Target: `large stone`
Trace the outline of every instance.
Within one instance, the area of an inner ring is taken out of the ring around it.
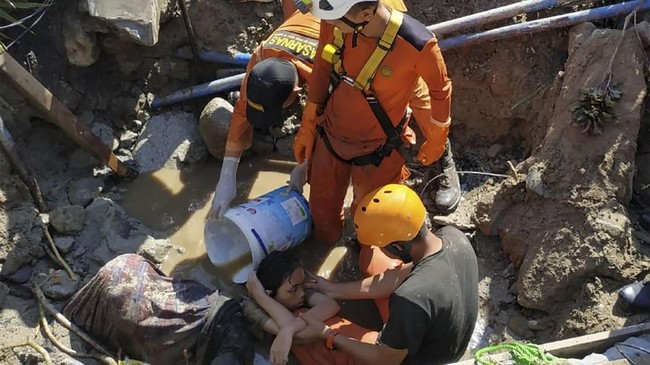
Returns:
[[[171,243],[165,239],[157,239],[147,236],[145,240],[140,246],[137,253],[149,260],[155,263],[161,263],[167,258],[172,247]]]
[[[158,42],[158,38],[160,26],[161,12],[166,9],[167,4],[167,0],[149,0],[145,1],[121,0],[87,0],[81,3],[91,16],[101,19],[111,24],[117,31],[120,36],[124,38],[146,46],[153,46]]]
[[[71,279],[66,271],[62,270],[56,270],[51,274],[46,282],[42,286],[42,290],[45,296],[57,301],[66,299],[70,297],[74,294],[80,283],[80,281],[76,281]]]
[[[499,234],[505,252],[519,270],[515,287],[518,303],[525,307],[550,312],[566,309],[569,302],[599,276],[622,282],[632,281],[650,268],[650,262],[640,255],[634,242],[633,226],[624,210],[631,200],[636,146],[646,88],[643,53],[639,52],[635,32],[626,32],[620,45],[619,56],[613,64],[613,82],[623,93],[611,110],[616,120],[605,125],[601,135],[588,135],[572,125],[571,105],[580,97],[582,88],[594,86],[601,82],[608,66],[612,51],[622,37],[620,30],[595,30],[591,32],[587,29],[588,34],[575,48],[568,58],[563,78],[558,78],[546,96],[546,105],[540,105],[541,112],[528,122],[532,128],[546,127],[539,140],[531,142],[533,147],[530,157],[517,166],[517,171],[529,173],[526,180],[510,178],[493,187],[484,186],[477,205],[475,221],[483,234]]]
[[[231,120],[234,108],[228,101],[218,97],[211,100],[204,108],[201,114],[199,124],[201,136],[208,149],[209,153],[215,158],[219,160],[223,159]]]
[[[50,214],[50,221],[55,230],[64,234],[74,234],[82,230],[84,226],[84,208],[80,205],[73,205],[69,206],[64,206],[53,210]]]
[[[83,256],[92,260],[88,265],[95,265],[90,268],[91,273],[113,258],[121,254],[138,252],[154,260],[162,260],[167,256],[169,243],[166,239],[160,239],[154,236],[154,233],[141,222],[128,216],[120,206],[111,200],[101,197],[94,200],[86,209],[86,223],[83,231],[76,236],[76,246],[75,251],[84,248],[89,254]]]
[[[103,186],[103,180],[96,178],[89,177],[79,179],[71,183],[68,188],[68,198],[71,204],[76,205],[86,206],[97,197],[98,197],[102,190]]]
[[[169,112],[151,118],[144,128],[139,137],[133,153],[140,172],[153,171],[164,167],[178,169],[185,165],[191,165],[207,157],[207,150],[201,139],[197,118],[193,114],[182,112]]]
[[[81,19],[79,13],[70,11],[64,13],[64,17],[62,27],[62,33],[64,40],[64,45],[69,63],[82,67],[87,67],[95,63],[99,58],[99,47],[97,41],[96,33],[88,33],[84,31]]]

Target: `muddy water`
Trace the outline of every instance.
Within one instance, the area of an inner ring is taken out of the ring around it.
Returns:
[[[206,218],[209,212],[214,189],[220,172],[220,164],[211,160],[204,165],[193,170],[180,171],[168,169],[140,175],[137,179],[122,186],[125,190],[122,205],[130,215],[140,220],[152,229],[166,232],[175,248],[161,268],[168,274],[181,277],[194,279],[217,288],[238,292],[244,289],[228,280],[229,275],[250,260],[250,256],[242,256],[241,262],[234,263],[228,267],[215,267],[208,259],[204,248],[203,230]],[[265,159],[258,158],[244,161],[240,164],[238,171],[238,195],[232,205],[259,196],[286,184],[294,163],[275,156]],[[310,271],[331,274],[347,252],[341,248],[331,252],[329,248],[308,240],[301,245],[298,252]],[[305,185],[305,196],[309,197],[309,186]],[[348,205],[351,200],[350,192],[346,199]]]

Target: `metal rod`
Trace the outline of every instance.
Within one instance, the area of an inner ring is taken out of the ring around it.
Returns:
[[[193,62],[195,67],[198,69],[200,57],[199,59],[198,47],[196,44],[196,39],[195,34],[188,11],[187,6],[184,0],[176,0],[179,6],[184,20],[186,31],[187,31],[191,49],[193,56]]]

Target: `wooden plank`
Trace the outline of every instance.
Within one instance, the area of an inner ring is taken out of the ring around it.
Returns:
[[[582,357],[593,352],[601,352],[630,337],[634,337],[646,333],[650,332],[650,323],[644,323],[610,331],[605,331],[597,333],[544,344],[542,347],[548,352],[559,357]]]
[[[560,358],[581,358],[592,353],[601,353],[618,343],[630,337],[635,337],[650,332],[650,322],[609,331],[605,331],[596,333],[543,344],[541,346],[544,350]],[[491,361],[498,363],[510,359],[508,352],[493,354],[489,357]],[[449,365],[475,365],[474,359],[470,359],[454,363]],[[615,360],[611,365],[626,364],[628,363],[624,358],[622,363],[620,360]]]
[[[99,138],[91,132],[88,126],[78,121],[77,117],[46,88],[28,72],[7,52],[0,50],[0,74],[10,81],[18,90],[33,105],[42,112],[47,120],[55,124],[60,128],[73,140],[102,163],[110,168],[120,176],[133,177],[137,176],[137,171],[119,161],[109,147],[103,144]]]

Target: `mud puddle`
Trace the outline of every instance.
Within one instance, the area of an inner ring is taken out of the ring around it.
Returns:
[[[196,280],[219,289],[236,293],[244,290],[243,286],[238,285],[229,280],[227,272],[212,265],[206,254],[203,233],[206,218],[210,210],[214,189],[218,180],[221,165],[213,159],[203,165],[191,170],[179,170],[165,169],[140,175],[135,181],[122,185],[125,190],[121,204],[128,214],[138,219],[151,228],[167,233],[174,248],[161,267],[166,274]],[[238,169],[238,194],[232,205],[257,197],[286,184],[295,163],[277,156],[270,156],[266,158],[254,158],[242,162]],[[310,237],[298,247],[297,252],[309,271],[330,276],[348,251],[344,246],[337,249],[318,244]],[[348,206],[352,200],[351,188],[345,201]],[[309,185],[305,185],[304,197],[309,197]]]

